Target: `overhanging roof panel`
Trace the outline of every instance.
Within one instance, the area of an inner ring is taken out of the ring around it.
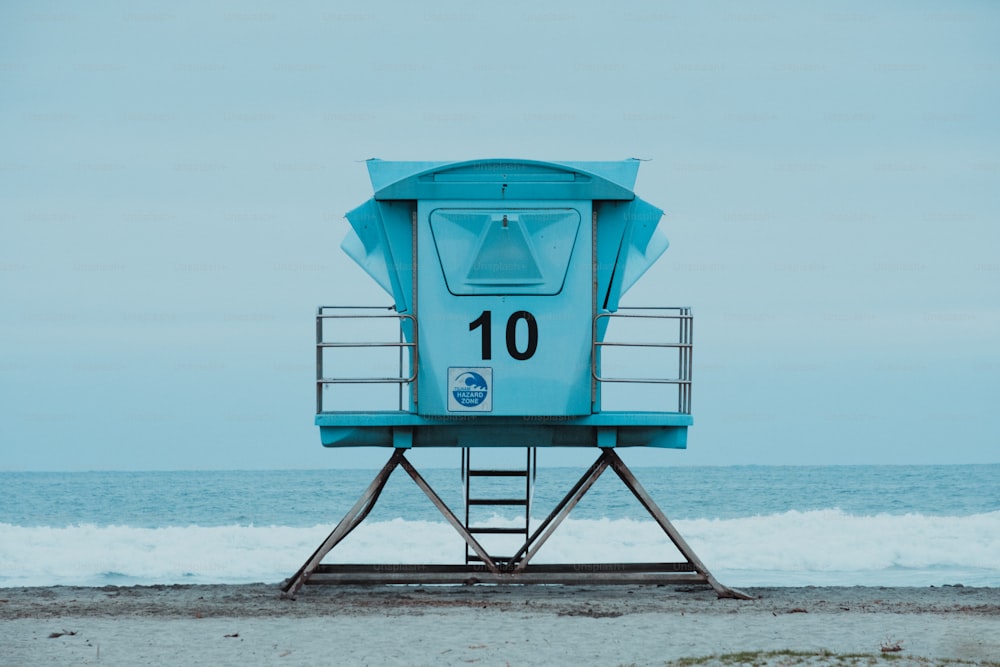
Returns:
[[[491,159],[457,162],[397,162],[372,159],[367,162],[376,200],[467,199],[518,199],[633,200],[633,189],[640,161],[633,159],[615,162],[570,162],[562,163],[515,159]]]

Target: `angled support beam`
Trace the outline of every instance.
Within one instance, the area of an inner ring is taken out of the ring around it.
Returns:
[[[637,479],[613,449],[607,448],[601,458],[607,457],[612,468],[625,485],[633,494],[664,531],[675,546],[694,568],[696,572],[704,577],[706,581],[716,592],[719,598],[744,599],[753,599],[749,595],[737,590],[728,588],[717,581],[712,575]]]
[[[515,574],[524,572],[530,560],[597,480],[609,465],[606,455],[602,454],[553,510],[514,556],[512,561],[518,563],[514,570]]]
[[[434,491],[407,459],[401,458],[400,464],[418,486],[428,497],[441,513],[482,560],[489,572],[496,575],[500,574],[499,568],[486,551]]]
[[[402,467],[474,551],[479,555],[490,574],[500,575],[499,568],[482,547],[406,458],[404,448],[396,448],[387,463],[380,471],[364,493],[324,541],[294,575],[282,585],[282,597],[293,599],[301,588],[320,565],[323,558],[367,517],[373,508],[393,471],[398,467]]]
[[[331,550],[358,526],[369,514],[393,471],[405,458],[402,449],[395,449],[389,461],[380,471],[364,493],[314,553],[282,587],[283,597],[293,599],[299,590],[327,554]]]

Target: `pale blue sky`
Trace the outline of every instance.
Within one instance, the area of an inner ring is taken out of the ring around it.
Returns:
[[[218,2],[183,3],[6,2],[0,15],[0,470],[364,467],[382,464],[387,451],[323,449],[313,423],[313,311],[318,304],[388,303],[388,297],[338,250],[347,227],[342,214],[370,197],[365,158],[439,160],[499,157],[574,160],[643,159],[636,192],[668,213],[662,223],[672,247],[628,296],[633,305],[691,305],[695,311],[694,422],[687,451],[629,452],[641,464],[975,463],[1000,461],[1000,150],[1000,6],[990,2],[845,2],[587,3]],[[426,459],[457,467],[457,452]],[[543,463],[577,460],[549,455]]]

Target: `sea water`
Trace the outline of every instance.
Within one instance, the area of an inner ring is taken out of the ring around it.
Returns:
[[[633,472],[713,574],[729,586],[853,585],[918,586],[956,585],[1000,586],[1000,464],[939,466],[721,467],[636,467]],[[283,470],[154,472],[0,473],[0,587],[55,585],[104,585],[278,582],[294,573],[362,494],[375,475],[376,470]],[[678,559],[672,544],[611,470],[602,476],[532,561],[537,563],[664,562]],[[397,469],[368,519],[327,557],[327,562],[380,563],[463,563],[465,543],[405,473]],[[584,472],[585,467],[538,467],[532,498],[533,527],[546,516]],[[464,488],[457,466],[420,471],[457,515],[463,516]],[[478,523],[499,526],[523,526],[523,510],[496,509]]]

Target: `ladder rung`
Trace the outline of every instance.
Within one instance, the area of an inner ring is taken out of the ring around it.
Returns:
[[[471,498],[467,500],[469,505],[511,506],[527,506],[527,499],[508,498],[504,499],[475,499]]]
[[[471,533],[494,534],[519,534],[526,535],[528,534],[528,530],[524,528],[511,528],[489,527],[469,527],[468,530]]]
[[[507,563],[512,562],[510,557],[499,557],[490,555],[490,558],[496,563]],[[483,562],[483,559],[477,555],[473,554],[470,554],[467,559],[469,561],[476,561]]]
[[[478,470],[468,470],[467,473],[469,476],[480,477],[528,477],[528,470],[486,469],[480,469]]]

